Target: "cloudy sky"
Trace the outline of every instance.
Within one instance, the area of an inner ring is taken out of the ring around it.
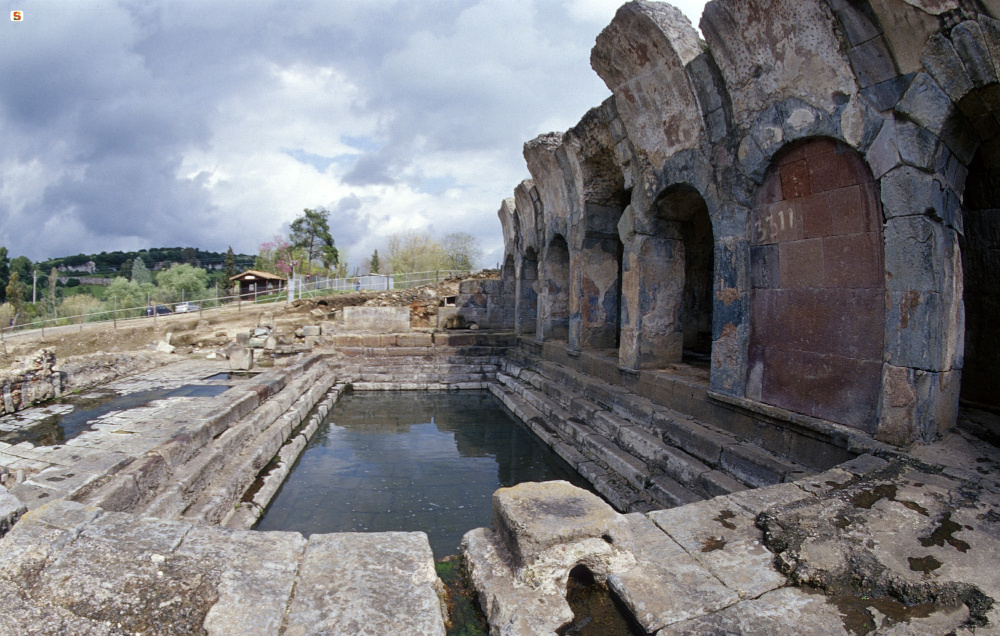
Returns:
[[[177,245],[251,253],[309,206],[329,209],[334,238],[354,269],[394,232],[427,231],[437,237],[460,230],[478,236],[488,267],[501,260],[502,238],[496,210],[528,173],[521,155],[522,142],[544,132],[566,130],[610,94],[588,63],[596,35],[612,19],[619,0],[80,0],[0,0],[4,9],[0,23],[0,246],[35,260],[80,253]],[[697,25],[704,1],[676,2]],[[23,21],[10,21],[13,10],[23,11]]]

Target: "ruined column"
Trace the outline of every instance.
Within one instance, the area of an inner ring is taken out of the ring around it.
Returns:
[[[628,369],[653,368],[680,361],[682,356],[683,338],[678,319],[683,296],[685,265],[684,244],[679,224],[672,222],[660,224],[657,234],[637,231],[629,206],[618,229],[622,235],[624,247],[621,342],[619,349],[619,365]]]

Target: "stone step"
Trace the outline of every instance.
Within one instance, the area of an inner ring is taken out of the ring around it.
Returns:
[[[332,371],[311,373],[301,379],[306,388],[288,408],[268,425],[251,438],[247,437],[239,447],[229,443],[224,446],[226,460],[223,467],[211,474],[179,516],[185,520],[218,524],[224,523],[244,494],[267,464],[276,456],[295,430],[305,423],[313,408],[322,401],[332,405],[328,392],[337,379]],[[325,414],[313,413],[313,420],[322,420]]]
[[[775,455],[719,429],[683,414],[655,404],[650,400],[558,364],[527,356],[518,364],[507,367],[521,377],[530,378],[531,383],[574,418],[587,423],[586,428],[612,442],[647,466],[652,475],[661,473],[685,488],[703,497],[711,497],[741,490],[748,486],[757,487],[800,478],[813,472],[792,461]]]
[[[191,520],[218,522],[220,518],[218,511],[228,506],[223,515],[229,512],[259,472],[278,451],[285,440],[334,382],[334,373],[320,364],[288,383],[285,389],[213,439],[181,465],[173,467],[172,476],[144,507],[132,511],[162,518],[175,519],[184,516]]]
[[[529,426],[533,432],[591,483],[598,492],[620,510],[636,510],[644,508],[644,488],[648,467],[574,417],[556,402],[520,379],[503,373],[497,376],[503,392],[501,398],[511,411]]]

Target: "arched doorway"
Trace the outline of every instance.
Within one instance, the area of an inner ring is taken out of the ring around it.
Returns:
[[[628,238],[623,276],[623,321],[619,359],[622,365],[631,368],[655,368],[681,361],[686,350],[690,360],[701,359],[708,365],[711,350],[714,271],[714,241],[711,221],[706,202],[696,190],[686,186],[667,189],[654,204],[647,223],[635,223],[634,232]]]
[[[534,249],[529,246],[522,257],[520,272],[516,282],[515,333],[519,335],[535,333],[537,324],[537,305],[538,291],[537,287],[538,279],[537,255]]]
[[[557,340],[566,341],[568,337],[569,321],[569,297],[570,259],[567,241],[562,235],[556,235],[550,242],[545,253],[539,292],[539,316],[540,328],[537,333],[542,341]]]
[[[962,372],[961,399],[973,405],[1000,408],[1000,330],[997,326],[997,318],[1000,314],[1000,138],[995,138],[980,147],[970,164],[963,201],[964,213],[964,236],[960,236],[964,285],[965,329],[964,364]]]
[[[881,209],[876,184],[862,157],[850,147],[830,139],[812,139],[781,150],[774,160],[758,193],[749,227],[751,264],[751,314],[747,396],[762,402],[869,431],[874,431],[880,394],[885,336],[885,276]]]

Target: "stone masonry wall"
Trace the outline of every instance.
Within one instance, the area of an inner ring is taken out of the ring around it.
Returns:
[[[591,65],[614,94],[564,134],[549,133],[525,143],[524,156],[531,175],[500,208],[506,254],[513,266],[514,329],[541,342],[566,340],[570,351],[617,348],[624,369],[657,369],[705,349],[711,328],[711,390],[721,396],[839,422],[897,445],[932,439],[956,423],[959,397],[985,405],[1000,392],[1000,361],[991,331],[1000,201],[991,190],[1000,157],[1000,7],[977,0],[715,0],[707,4],[700,26],[704,41],[680,11],[665,3],[637,0],[624,4],[594,45]],[[711,251],[699,246],[689,214],[698,207],[708,210]],[[833,149],[801,164],[793,155]]]

